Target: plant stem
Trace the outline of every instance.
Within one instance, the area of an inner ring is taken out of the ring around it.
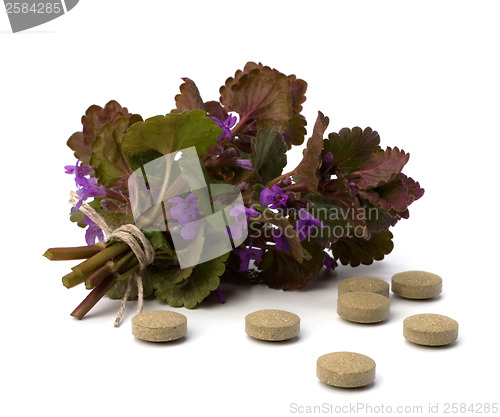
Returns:
[[[289,191],[298,192],[305,191],[309,190],[307,181],[303,181],[303,182],[291,184],[282,188],[283,191]]]
[[[68,289],[76,286],[84,282],[89,276],[89,274],[80,275],[76,275],[73,271],[63,277],[62,280],[63,285]]]
[[[111,275],[106,278],[106,279],[93,289],[77,308],[70,315],[78,319],[82,319],[95,305],[113,286],[116,281],[115,276]]]
[[[108,262],[91,274],[85,282],[86,288],[91,290],[104,281],[107,277],[113,273],[114,262],[108,261]]]
[[[98,253],[106,248],[105,244],[101,242],[94,245],[75,247],[67,247],[51,248],[47,250],[43,255],[50,260],[56,261],[65,260],[70,260],[85,259],[89,258]]]
[[[119,273],[119,272],[115,274],[116,276],[117,281],[121,281],[126,279],[139,270],[139,264],[137,263],[129,269],[125,270],[125,272],[121,273]]]
[[[129,246],[125,243],[120,241],[118,241],[108,246],[106,249],[105,249],[96,254],[82,263],[72,268],[73,272],[77,275],[83,275],[91,272],[99,268],[106,262],[128,250]]]
[[[293,170],[289,172],[281,175],[270,181],[266,186],[266,188],[269,188],[276,184],[280,181],[284,179],[285,177],[295,175],[295,171]]]

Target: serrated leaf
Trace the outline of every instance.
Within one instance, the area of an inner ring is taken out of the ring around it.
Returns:
[[[214,120],[207,116],[205,111],[199,110],[194,110],[176,114],[168,114],[164,116],[156,116],[134,124],[129,128],[123,137],[121,145],[122,150],[127,157],[130,158],[144,153],[153,151],[165,155],[176,151],[195,146],[197,151],[198,155],[204,155],[208,147],[216,144],[221,131]]]
[[[383,231],[378,233],[372,233],[369,240],[359,237],[349,237],[341,238],[332,245],[332,252],[335,258],[339,260],[344,265],[348,264],[354,267],[361,264],[368,265],[372,264],[374,260],[382,260],[386,254],[388,254],[393,250],[392,233],[389,231]]]
[[[359,193],[360,197],[368,201],[372,204],[380,207],[386,211],[390,211],[403,212],[407,210],[409,205],[414,201],[418,199],[423,195],[424,191],[420,186],[419,183],[401,173],[400,173],[391,181],[380,186],[366,190],[360,190]]]
[[[391,227],[396,225],[400,218],[398,215],[393,215],[389,212],[383,210],[379,207],[373,205],[367,201],[363,201],[366,221],[367,230],[369,234],[375,233],[387,230]]]
[[[206,110],[205,105],[202,99],[199,91],[195,83],[191,79],[187,78],[181,78],[184,82],[180,87],[180,94],[175,95],[176,109],[172,110],[172,113],[180,113],[187,110],[193,110],[197,109],[202,110]]]
[[[321,161],[321,156],[323,148],[323,136],[329,123],[329,119],[320,112],[318,112],[318,116],[315,124],[311,138],[308,140],[306,150],[305,148],[303,159],[296,168],[294,172],[304,180],[308,182],[309,189],[316,190],[319,182],[318,171]]]
[[[193,308],[200,303],[214,290],[218,288],[220,281],[219,277],[224,273],[225,268],[224,264],[230,253],[190,268],[183,269],[161,270],[155,270],[151,275],[151,280],[155,289],[155,296],[174,307],[180,307]]]
[[[324,153],[331,152],[333,156],[333,164],[341,172],[345,174],[358,170],[363,162],[373,153],[380,150],[380,138],[377,132],[368,127],[363,130],[357,126],[352,129],[344,128],[337,133],[330,133],[324,143]]]
[[[259,129],[265,130],[276,129],[281,133],[287,128],[292,112],[292,107],[290,89],[290,82],[287,76],[274,69],[260,64],[248,63],[243,71],[238,71],[233,78],[229,78],[220,90],[220,101],[228,110],[237,112],[240,116],[240,120],[256,120]]]
[[[82,160],[82,164],[88,165],[92,154],[91,146],[102,127],[106,124],[114,122],[117,119],[124,116],[130,116],[128,110],[115,101],[110,101],[103,108],[99,106],[95,105],[89,107],[82,119],[83,131],[74,133],[69,139],[67,144],[74,152],[75,157]]]
[[[397,177],[390,182],[368,190],[360,190],[359,193],[360,197],[366,199],[375,206],[379,206],[384,210],[388,211],[392,209],[398,211],[402,211],[406,210],[410,201],[410,197],[408,191],[408,189],[402,179]]]
[[[268,182],[281,175],[283,169],[286,165],[287,161],[286,153],[287,147],[279,133],[275,131],[267,131],[269,132],[260,131],[255,139],[251,142],[252,152],[250,156],[250,160],[254,169],[254,173],[262,184],[267,184]]]
[[[353,181],[359,189],[366,189],[369,187],[376,187],[388,182],[389,182],[399,174],[404,166],[408,161],[409,155],[396,147],[391,149],[390,147],[385,150],[380,150],[371,154],[368,160],[362,163],[358,170],[347,175],[348,180]]]
[[[323,265],[324,256],[323,252],[323,248],[318,242],[303,242],[304,247],[311,255],[310,259],[300,263],[285,252],[280,251],[273,249],[268,249],[264,255],[259,267],[263,271],[259,274],[259,278],[270,287],[285,290],[295,290],[303,288],[312,280],[316,277]]]
[[[121,117],[117,119],[111,124],[107,124],[103,126],[91,146],[92,154],[89,164],[92,166],[100,184],[106,186],[111,186],[117,181],[121,179],[126,180],[130,175],[133,172],[122,151],[121,146],[121,142],[126,130],[132,125],[137,122],[142,121],[142,117],[138,115],[131,115],[127,117]]]
[[[307,90],[307,83],[303,80],[299,79],[294,75],[288,76],[290,84],[290,91],[292,102],[292,114],[287,127],[283,134],[285,142],[288,144],[288,148],[292,145],[299,145],[303,143],[305,136],[307,132],[305,128],[307,124],[305,117],[300,114],[302,110],[302,104],[306,99],[305,94]]]

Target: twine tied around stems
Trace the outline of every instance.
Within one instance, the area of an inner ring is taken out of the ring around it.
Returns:
[[[155,251],[152,245],[140,229],[133,224],[126,224],[121,226],[114,230],[110,228],[102,216],[97,213],[89,204],[83,201],[79,210],[98,226],[102,230],[105,237],[105,243],[113,239],[119,239],[128,245],[133,252],[137,259],[139,264],[139,270],[130,277],[119,309],[114,323],[114,327],[119,327],[125,308],[126,302],[132,288],[132,283],[136,282],[138,293],[138,299],[137,310],[140,314],[143,309],[143,299],[144,301],[143,288],[142,273],[146,267],[154,261]],[[80,198],[76,192],[71,191],[69,203],[74,206],[78,202]]]

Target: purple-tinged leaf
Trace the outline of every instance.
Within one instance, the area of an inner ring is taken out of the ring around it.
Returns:
[[[379,206],[384,210],[388,211],[393,210],[397,212],[404,212],[412,202],[419,198],[423,195],[424,190],[419,187],[419,184],[412,179],[401,173],[390,182],[377,187],[366,190],[360,190],[359,193],[360,197],[365,199],[375,206]]]
[[[371,154],[368,160],[362,163],[358,170],[347,175],[347,179],[355,183],[359,189],[364,190],[370,187],[376,187],[388,182],[389,182],[399,174],[404,166],[408,161],[409,155],[396,147],[392,148],[388,147],[385,151],[381,150]]]
[[[292,113],[292,107],[290,89],[290,82],[287,76],[274,69],[253,63],[248,63],[243,71],[238,71],[234,78],[229,78],[220,90],[221,97],[220,101],[228,111],[233,111],[239,113],[241,125],[250,120],[256,120],[259,129],[268,130],[273,128],[283,133],[287,127]]]
[[[332,165],[339,171],[345,174],[358,170],[363,162],[367,160],[371,154],[379,150],[380,137],[377,132],[368,127],[363,130],[357,126],[352,129],[346,128],[341,129],[338,133],[330,133],[324,144],[324,153],[331,152],[333,156]]]
[[[136,122],[142,121],[142,117],[138,115],[131,115],[128,117],[121,117],[117,119],[111,124],[107,124],[103,126],[91,146],[92,154],[89,164],[91,165],[101,185],[110,186],[121,179],[124,184],[133,171],[129,165],[121,149],[121,141],[127,129]]]
[[[307,83],[303,80],[299,79],[294,75],[290,75],[288,78],[290,82],[290,93],[292,101],[292,114],[287,128],[283,134],[284,141],[285,141],[289,148],[293,145],[299,145],[303,143],[305,136],[307,132],[305,127],[307,124],[305,117],[300,114],[302,110],[302,104],[305,102],[306,98],[305,94],[307,90]]]
[[[323,135],[329,123],[329,119],[320,112],[318,112],[318,116],[315,124],[311,138],[308,140],[302,161],[299,164],[294,171],[297,175],[307,182],[310,190],[316,190],[318,186],[319,180],[318,170],[322,160],[321,156],[323,148]]]
[[[180,94],[175,95],[176,109],[172,110],[172,113],[180,113],[187,110],[206,110],[205,105],[202,99],[199,91],[195,83],[191,79],[187,78],[181,78],[184,82],[180,87]]]
[[[110,101],[103,108],[96,105],[89,107],[82,119],[83,131],[74,133],[69,139],[67,144],[74,152],[76,158],[82,160],[83,165],[88,165],[92,154],[91,146],[101,129],[105,124],[112,123],[120,117],[126,116],[130,116],[128,110],[115,101]]]

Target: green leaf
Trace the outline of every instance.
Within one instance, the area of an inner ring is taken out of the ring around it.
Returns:
[[[262,184],[266,184],[275,178],[281,175],[283,169],[286,165],[287,161],[286,155],[287,147],[282,138],[280,133],[271,130],[267,132],[259,131],[256,138],[251,142],[252,152],[250,156],[250,160],[254,168],[254,173]]]
[[[287,76],[276,70],[262,64],[248,63],[243,71],[238,71],[233,78],[229,78],[220,90],[220,101],[228,110],[237,112],[240,116],[240,121],[257,120],[258,129],[265,130],[275,129],[282,133],[287,128],[292,114],[292,106],[290,90],[290,82]]]
[[[388,254],[393,250],[392,233],[388,230],[377,233],[372,233],[369,240],[359,237],[347,237],[341,238],[332,245],[332,252],[335,258],[340,260],[343,265],[359,266],[360,264],[369,265],[373,263],[373,260],[382,260],[386,254]]]
[[[151,280],[154,288],[156,297],[166,302],[173,307],[179,307],[194,308],[206,298],[213,290],[217,289],[220,283],[219,277],[224,273],[225,267],[224,263],[230,254],[228,253],[222,256],[195,266],[190,268],[182,269],[160,270],[156,268],[151,273]]]
[[[369,159],[362,163],[358,170],[347,175],[347,179],[354,182],[359,189],[363,190],[369,187],[376,187],[389,182],[393,179],[400,173],[404,166],[408,161],[410,155],[401,150],[396,147],[394,148],[390,148],[390,147],[385,150],[380,150],[370,155]]]
[[[117,119],[124,116],[130,116],[128,110],[115,101],[110,101],[102,109],[100,106],[94,105],[88,108],[82,119],[83,131],[74,133],[69,139],[67,144],[74,152],[75,157],[82,160],[82,164],[87,165],[89,164],[92,153],[91,146],[102,127],[106,124],[114,122]]]
[[[132,125],[127,131],[122,139],[121,146],[123,153],[129,158],[150,151],[155,151],[163,155],[194,146],[200,156],[205,154],[208,147],[216,144],[221,131],[214,120],[207,116],[205,111],[199,110],[194,110],[176,114],[168,114],[165,116],[156,116],[148,119],[143,122],[138,122]]]
[[[299,164],[294,171],[299,176],[304,180],[308,182],[309,189],[316,190],[319,182],[318,171],[321,161],[321,155],[323,148],[323,135],[329,123],[329,119],[320,112],[318,112],[318,116],[314,127],[312,135],[307,144],[302,161]]]
[[[181,78],[184,82],[180,87],[180,94],[175,95],[176,109],[172,110],[172,113],[180,113],[187,110],[193,110],[197,109],[202,110],[206,110],[205,106],[198,89],[195,83],[191,79],[187,78]]]
[[[288,76],[290,84],[290,91],[292,102],[292,114],[287,128],[284,132],[284,139],[288,146],[302,144],[305,136],[307,132],[305,128],[307,124],[305,117],[300,114],[302,110],[302,104],[306,99],[305,95],[307,88],[307,83],[303,80],[299,79],[294,75]]]
[[[270,287],[285,290],[295,290],[303,288],[312,280],[316,277],[323,265],[324,257],[323,246],[316,242],[303,242],[304,248],[311,254],[311,258],[300,263],[287,253],[273,249],[267,250],[259,266],[262,271],[258,277]]]
[[[377,132],[368,127],[363,130],[357,126],[352,129],[344,128],[337,133],[330,133],[327,140],[325,140],[323,153],[331,152],[333,156],[333,164],[340,171],[345,174],[358,170],[363,162],[373,153],[380,150],[380,138]]]
[[[173,259],[176,259],[175,251],[168,242],[164,233],[160,231],[145,231],[144,234],[150,242],[154,248],[157,253],[161,252],[167,255]]]
[[[90,161],[90,165],[92,166],[100,184],[106,186],[111,186],[117,181],[121,179],[126,180],[130,175],[133,172],[122,151],[120,146],[123,136],[128,128],[135,123],[142,120],[142,117],[138,115],[132,115],[128,117],[121,117],[117,119],[111,124],[107,124],[103,126],[91,146],[92,154]]]

